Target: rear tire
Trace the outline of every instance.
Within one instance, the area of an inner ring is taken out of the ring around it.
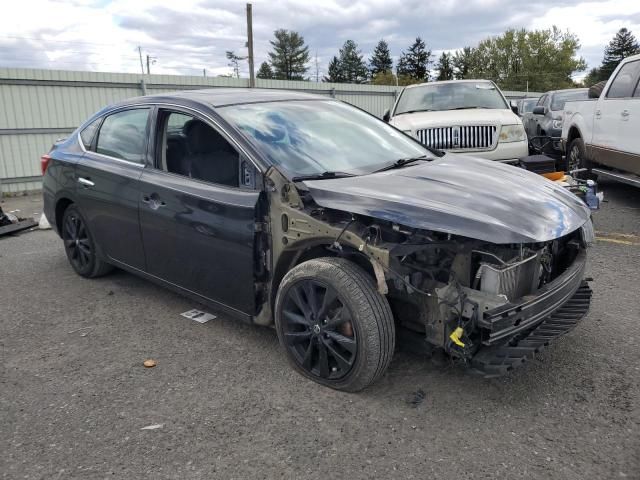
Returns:
[[[109,273],[113,268],[112,266],[100,259],[97,255],[94,240],[88,227],[87,223],[76,206],[72,204],[65,210],[62,220],[61,233],[67,257],[72,267],[77,274],[86,278],[95,278]]]
[[[318,383],[339,390],[351,392],[360,391],[373,383],[383,375],[391,360],[395,345],[395,327],[392,313],[387,298],[378,292],[373,280],[362,268],[350,261],[339,258],[325,257],[304,262],[294,268],[285,275],[277,293],[275,309],[275,322],[280,343],[285,350],[289,362],[295,370]]]

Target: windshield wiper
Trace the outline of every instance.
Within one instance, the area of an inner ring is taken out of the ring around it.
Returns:
[[[410,110],[397,113],[395,113],[396,117],[398,115],[415,113],[422,112],[428,112],[435,111],[432,109],[417,109],[415,110]]]
[[[295,182],[310,180],[332,179],[339,178],[352,177],[356,175],[350,173],[335,171],[326,171],[321,173],[311,174],[297,176],[292,178],[292,181]]]
[[[426,155],[421,155],[421,156],[402,158],[395,161],[391,164],[374,171],[371,173],[376,173],[385,171],[397,168],[422,160],[427,160],[429,157]]]
[[[455,110],[474,109],[489,109],[489,107],[481,106],[460,106],[462,107],[457,107],[449,109],[445,109],[448,110]]]

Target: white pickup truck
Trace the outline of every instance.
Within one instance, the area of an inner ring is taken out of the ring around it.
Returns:
[[[640,54],[625,58],[613,73],[598,98],[590,88],[590,100],[570,101],[565,104],[564,119],[562,131],[562,147],[567,157],[568,170],[587,168],[600,177],[610,178],[640,187]]]

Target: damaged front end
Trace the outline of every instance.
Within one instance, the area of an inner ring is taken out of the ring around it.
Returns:
[[[587,226],[556,240],[527,244],[497,245],[435,232],[426,233],[397,228],[407,237],[390,249],[390,262],[387,272],[390,287],[388,297],[399,326],[406,328],[405,337],[411,337],[411,333],[421,335],[431,348],[441,348],[452,357],[467,364],[477,371],[490,376],[503,374],[532,357],[555,337],[567,332],[585,315],[589,307],[591,291],[583,279],[586,261],[586,247],[591,235]]]
[[[412,168],[411,176],[400,170],[350,178],[290,183],[278,175],[271,175],[272,189],[270,206],[275,287],[285,271],[304,260],[318,256],[335,255],[347,258],[360,265],[375,278],[379,292],[387,297],[395,319],[399,345],[425,353],[443,351],[452,358],[487,376],[501,375],[530,359],[554,338],[570,330],[587,313],[592,293],[585,280],[586,250],[595,237],[588,209],[573,195],[543,179],[511,167],[481,164],[474,160],[461,157],[456,163],[443,159]]]

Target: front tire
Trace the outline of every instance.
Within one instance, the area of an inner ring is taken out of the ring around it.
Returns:
[[[77,274],[86,278],[93,278],[101,276],[111,271],[113,267],[97,257],[95,243],[85,220],[78,209],[75,205],[70,205],[64,212],[62,220],[62,237],[66,254],[69,261],[72,267]]]
[[[346,259],[326,257],[303,262],[287,273],[282,281],[276,298],[275,321],[279,340],[286,352],[289,363],[301,374],[321,384],[339,390],[353,392],[362,390],[373,383],[383,375],[391,361],[395,344],[395,327],[391,310],[387,299],[378,292],[372,278],[360,267]]]

